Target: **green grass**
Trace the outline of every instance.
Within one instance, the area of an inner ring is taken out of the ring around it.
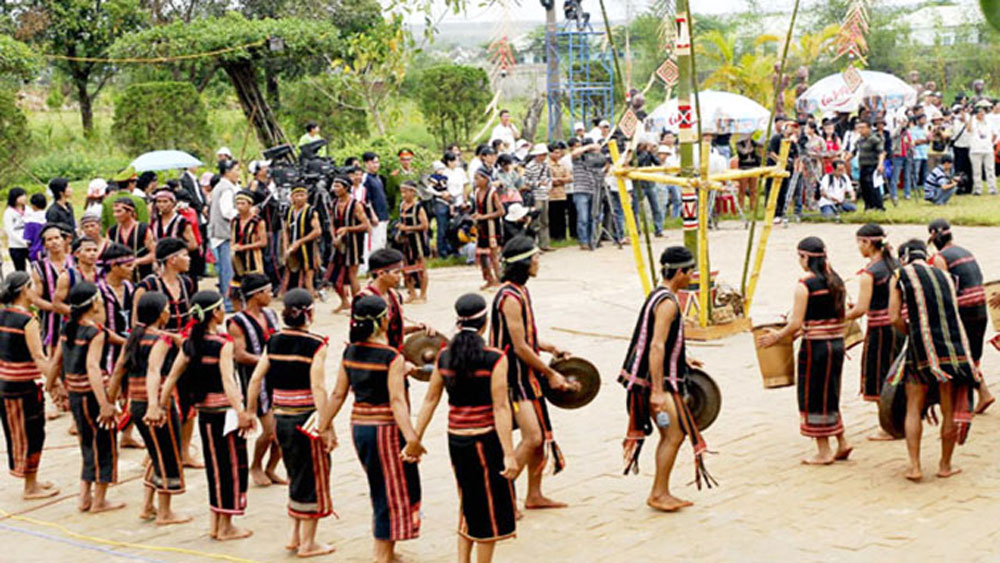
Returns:
[[[1000,196],[985,195],[981,196],[965,195],[955,195],[946,206],[936,206],[914,199],[900,201],[898,206],[894,206],[887,199],[885,212],[867,212],[861,211],[841,215],[842,222],[860,224],[871,222],[882,224],[926,224],[937,218],[944,218],[953,225],[970,226],[1000,226]],[[825,221],[818,217],[810,217],[806,220]],[[864,205],[859,202],[859,208]]]

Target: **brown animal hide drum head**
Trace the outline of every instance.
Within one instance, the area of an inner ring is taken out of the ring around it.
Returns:
[[[431,336],[423,332],[416,332],[404,340],[402,351],[404,358],[409,362],[417,366],[417,370],[411,373],[411,376],[420,381],[428,382],[439,351],[447,343],[447,339],[441,334]]]
[[[570,358],[553,359],[550,363],[551,368],[562,375],[570,382],[579,382],[580,388],[575,391],[557,391],[550,388],[544,378],[541,381],[543,392],[547,400],[555,406],[566,409],[577,409],[589,404],[598,394],[600,387],[600,376],[598,370],[591,362],[579,357],[568,357]]]
[[[720,389],[714,380],[703,370],[695,368],[690,368],[687,374],[685,401],[692,415],[699,430],[703,431],[707,429],[714,423],[721,409],[722,398]]]

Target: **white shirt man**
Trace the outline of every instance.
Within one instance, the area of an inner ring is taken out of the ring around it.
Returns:
[[[504,152],[510,153],[515,150],[515,141],[520,137],[519,132],[516,127],[511,121],[509,110],[503,109],[500,113],[500,123],[494,127],[490,138],[490,142],[496,139],[502,140],[505,144]]]
[[[465,187],[469,182],[468,176],[463,168],[459,167],[447,168],[441,172],[448,178],[447,185],[447,190],[451,197],[451,204],[455,206],[460,206],[464,204],[465,194]]]
[[[822,214],[826,217],[834,217],[840,212],[856,211],[856,206],[851,202],[855,197],[850,178],[847,173],[846,164],[838,161],[833,172],[824,176],[820,183],[820,192],[821,196],[818,205]]]

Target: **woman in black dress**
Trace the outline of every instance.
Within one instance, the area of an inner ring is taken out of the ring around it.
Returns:
[[[807,274],[796,287],[793,312],[784,328],[762,335],[760,345],[767,347],[802,329],[802,338],[798,358],[798,400],[801,434],[816,439],[818,451],[816,456],[802,460],[805,465],[826,465],[847,459],[853,448],[848,444],[840,411],[840,394],[844,352],[845,287],[842,280],[829,265],[824,242],[817,237],[808,237],[799,242],[798,251],[800,265]],[[835,453],[830,449],[829,437],[836,437],[839,447]]]
[[[473,545],[477,544],[477,562],[491,562],[496,541],[514,536],[516,527],[514,481],[518,473],[512,437],[512,417],[507,388],[507,361],[503,351],[486,346],[483,336],[487,326],[487,303],[479,294],[465,294],[457,300],[455,305],[458,331],[447,348],[440,352],[417,423],[417,435],[421,440],[440,400],[443,388],[447,388],[449,400],[448,437],[449,452],[459,491],[460,514],[458,530],[459,538],[459,562],[470,563]],[[417,443],[403,452],[406,457],[420,457]]]
[[[253,428],[254,417],[244,411],[242,394],[235,374],[232,338],[220,331],[225,317],[223,296],[215,291],[200,291],[193,296],[190,311],[191,323],[180,352],[160,393],[160,405],[168,404],[175,385],[182,376],[187,380],[198,413],[199,431],[202,439],[211,513],[210,536],[219,541],[245,538],[253,535],[251,531],[235,527],[231,521],[232,517],[243,515],[246,507],[246,494],[248,479],[248,469],[245,433]],[[236,429],[226,432],[226,420],[236,417]]]

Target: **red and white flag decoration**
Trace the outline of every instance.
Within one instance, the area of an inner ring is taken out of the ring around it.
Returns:
[[[668,58],[656,71],[657,76],[669,87],[673,87],[677,82],[679,75],[679,69],[672,59]]]
[[[857,59],[863,65],[868,64],[865,57],[869,50],[865,36],[869,31],[868,6],[871,0],[851,0],[838,35],[835,40],[836,58],[846,55]]]

